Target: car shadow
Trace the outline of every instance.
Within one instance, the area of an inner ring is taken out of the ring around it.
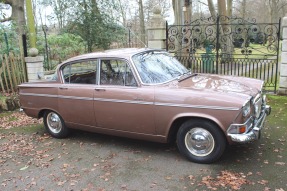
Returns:
[[[185,157],[181,156],[177,148],[176,143],[159,143],[141,140],[137,140],[133,139],[114,136],[95,133],[87,132],[79,130],[72,130],[69,140],[89,144],[99,144],[108,149],[115,146],[121,150],[132,150],[148,154],[156,153],[159,155],[164,155],[168,157],[173,157],[177,159],[182,160],[189,161]],[[238,164],[253,160],[258,156],[260,146],[260,142],[254,142],[252,143],[239,145],[227,146],[227,147],[221,158],[217,161],[215,163],[221,166],[222,165]]]
[[[177,151],[176,143],[160,143],[148,141],[134,139],[109,135],[94,133],[78,130],[72,130],[71,134],[69,137],[70,140],[90,144],[100,144],[104,146],[109,147],[115,145],[121,148],[121,150],[127,149],[132,150],[137,150],[142,152],[155,153],[159,153],[159,151],[167,151],[173,153],[178,156]]]

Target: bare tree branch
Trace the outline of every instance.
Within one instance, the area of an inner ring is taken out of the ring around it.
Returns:
[[[9,21],[13,20],[12,19],[12,17],[7,17],[9,18],[0,19],[0,21],[1,23]]]
[[[283,4],[282,3],[281,7],[279,7],[278,11],[285,7],[287,4],[287,3]]]
[[[201,1],[197,1],[200,3],[206,6],[207,6],[209,5]]]

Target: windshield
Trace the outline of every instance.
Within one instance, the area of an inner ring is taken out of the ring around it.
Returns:
[[[136,68],[140,76],[143,83],[150,84],[162,83],[167,82],[179,77],[188,72],[189,72],[181,63],[167,53],[163,52],[143,52],[145,53],[135,55],[132,58]]]

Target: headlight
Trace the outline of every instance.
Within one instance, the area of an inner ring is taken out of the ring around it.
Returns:
[[[243,116],[246,117],[249,115],[250,115],[251,110],[250,101],[249,101],[247,102],[246,102],[242,109]]]

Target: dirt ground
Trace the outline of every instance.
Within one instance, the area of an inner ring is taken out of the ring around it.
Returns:
[[[66,139],[55,139],[46,134],[42,124],[32,121],[33,125],[28,125],[29,121],[24,117],[20,120],[25,121],[25,127],[15,121],[23,114],[11,115],[18,112],[0,114],[0,190],[94,190],[98,191],[111,190],[199,190],[260,190],[287,191],[287,145],[286,141],[287,129],[287,97],[269,96],[269,102],[273,107],[260,140],[250,144],[228,147],[222,158],[214,164],[204,165],[190,162],[180,155],[175,144],[161,144],[115,137],[79,131],[73,131],[70,137]]]

